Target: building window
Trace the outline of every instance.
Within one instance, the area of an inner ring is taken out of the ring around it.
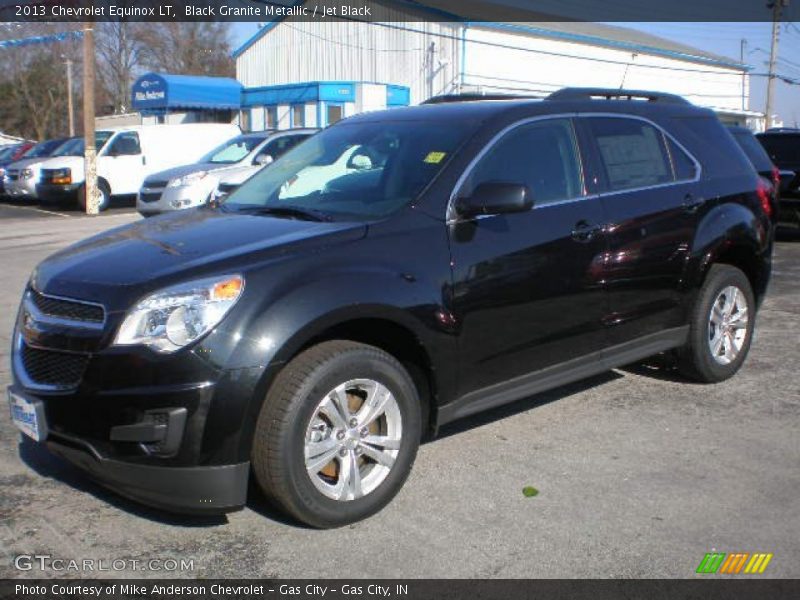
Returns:
[[[293,105],[291,108],[291,127],[305,127],[305,105]]]
[[[277,106],[270,106],[265,108],[265,129],[276,129],[278,120],[277,115]]]
[[[327,119],[326,121],[327,125],[331,125],[339,121],[343,118],[343,106],[340,104],[336,104],[329,103],[327,106]]]
[[[252,128],[252,117],[251,112],[248,108],[248,110],[242,110],[240,114],[240,128],[244,131],[250,131]]]

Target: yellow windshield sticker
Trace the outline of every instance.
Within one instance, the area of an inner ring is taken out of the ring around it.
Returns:
[[[443,152],[432,151],[428,153],[424,160],[425,163],[434,164],[438,164],[446,157],[447,153]]]

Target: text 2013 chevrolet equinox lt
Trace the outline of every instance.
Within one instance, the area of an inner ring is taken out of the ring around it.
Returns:
[[[672,349],[686,373],[701,382],[729,379],[741,367],[751,342],[756,312],[770,277],[773,228],[769,195],[738,146],[712,113],[674,97],[620,91],[564,90],[543,101],[519,99],[443,103],[359,115],[341,122],[296,147],[244,184],[223,203],[159,217],[105,232],[59,252],[36,267],[23,298],[13,338],[12,417],[22,430],[120,493],[150,505],[180,512],[226,511],[244,506],[250,470],[267,498],[294,517],[315,527],[336,527],[376,513],[398,492],[410,471],[422,436],[449,421]],[[341,169],[339,157],[357,147]]]

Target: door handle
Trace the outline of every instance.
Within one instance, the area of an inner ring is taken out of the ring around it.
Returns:
[[[584,220],[580,220],[575,225],[571,233],[572,239],[577,242],[584,243],[590,242],[595,236],[603,230],[603,227],[599,225],[592,225],[588,222]]]
[[[702,206],[704,202],[704,198],[696,198],[691,194],[686,194],[683,203],[683,207],[686,212],[691,214],[696,212]]]

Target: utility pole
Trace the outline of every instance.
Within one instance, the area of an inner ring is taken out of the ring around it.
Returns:
[[[73,61],[69,57],[66,61],[67,75],[67,88],[68,110],[69,136],[74,137],[75,133],[73,97]]]
[[[97,186],[97,167],[95,141],[95,100],[94,96],[95,82],[95,61],[94,22],[88,22],[84,28],[83,43],[83,123],[85,147],[85,182],[84,186],[85,200],[85,212],[90,215],[97,215],[99,211],[99,202]]]
[[[773,12],[771,44],[768,76],[766,102],[765,119],[765,130],[770,128],[772,121],[772,115],[774,99],[775,67],[777,59],[782,10],[784,6],[788,6],[790,0],[771,0],[767,5]]]
[[[742,38],[740,42],[740,63],[742,66],[742,88],[741,92],[742,100],[742,111],[747,110],[746,94],[747,82],[747,72],[745,68],[744,69],[745,51],[748,43],[746,38]]]

